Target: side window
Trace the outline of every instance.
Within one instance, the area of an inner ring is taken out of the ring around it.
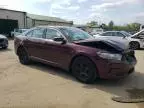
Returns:
[[[43,38],[44,36],[44,29],[41,28],[33,30],[33,33],[31,37],[39,38]]]
[[[124,35],[122,33],[118,32],[117,31],[117,36],[120,37],[124,37]]]
[[[57,31],[53,29],[47,29],[46,34],[46,39],[54,39],[56,37],[61,37],[61,34]]]
[[[110,33],[113,35],[111,36],[117,36],[117,33],[115,32]]]
[[[33,29],[32,31],[30,31],[24,36],[31,37],[32,37],[33,33]]]
[[[107,33],[103,33],[102,36],[112,36],[112,33],[110,32],[105,32]]]

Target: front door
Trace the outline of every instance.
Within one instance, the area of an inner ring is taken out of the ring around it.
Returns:
[[[50,62],[51,63],[55,64],[62,67],[67,67],[69,62],[70,62],[70,59],[72,55],[73,50],[71,46],[72,45],[68,43],[64,44],[60,43],[62,42],[58,42],[54,41],[54,38],[57,37],[62,37],[62,34],[58,31],[54,29],[47,29],[46,32],[45,48],[45,52],[43,58],[44,59]]]

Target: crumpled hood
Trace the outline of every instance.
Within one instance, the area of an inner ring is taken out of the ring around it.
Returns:
[[[115,42],[113,41],[118,42],[125,45],[126,46],[128,46],[130,41],[128,38],[123,38],[113,37],[111,38],[97,35],[94,36],[95,39],[104,40],[112,41]]]
[[[127,41],[117,40],[112,40],[108,39],[110,40],[106,39],[108,40],[103,40],[107,43],[110,44],[114,47],[122,50],[126,50],[129,49],[129,41],[125,42]]]
[[[136,33],[129,37],[138,37],[138,35],[142,32],[144,32],[144,29]]]
[[[6,36],[0,34],[0,38],[5,38],[6,40]]]
[[[106,39],[102,38],[104,39],[91,39],[74,42],[77,44],[85,45],[88,46],[85,44],[95,43],[101,42],[102,43],[107,44],[107,45],[112,47],[121,52],[125,50],[129,49],[129,45],[128,41],[127,43],[122,41],[116,40]],[[95,45],[96,45],[97,44],[95,44]]]

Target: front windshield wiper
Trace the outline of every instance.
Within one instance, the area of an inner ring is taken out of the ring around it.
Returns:
[[[84,39],[80,39],[76,40],[72,40],[75,41],[86,40]]]

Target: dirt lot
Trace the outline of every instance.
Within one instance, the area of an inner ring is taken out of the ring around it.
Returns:
[[[49,66],[38,63],[33,63],[32,65],[28,66],[21,65],[18,60],[17,57],[14,52],[13,45],[13,41],[10,41],[9,49],[7,50],[0,50],[0,107],[27,107],[29,108],[34,107],[38,107],[61,108],[123,108],[121,107],[130,108],[144,108],[144,103],[134,104],[118,103],[111,100],[112,95],[113,96],[127,96],[126,89],[131,88],[144,88],[144,51],[142,50],[136,51],[136,55],[138,60],[138,63],[136,67],[136,72],[128,77],[128,78],[118,81],[119,82],[101,80],[96,82],[92,85],[88,85],[80,83],[73,78],[72,76],[61,70],[50,67]]]

